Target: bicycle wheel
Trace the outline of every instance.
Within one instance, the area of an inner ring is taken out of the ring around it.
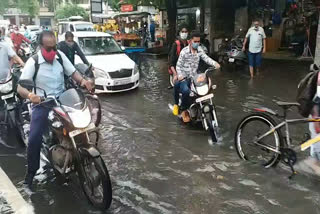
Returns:
[[[279,161],[280,154],[275,151],[280,151],[280,148],[282,148],[283,144],[281,132],[279,130],[275,130],[274,132],[255,143],[256,139],[258,138],[276,126],[275,122],[269,115],[259,113],[255,113],[248,116],[243,119],[238,125],[235,135],[235,146],[239,157],[250,162],[255,163],[262,164],[266,169],[272,166],[276,166]],[[267,149],[269,148],[276,150],[274,151]]]

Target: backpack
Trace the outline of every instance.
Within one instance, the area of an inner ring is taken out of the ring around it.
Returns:
[[[179,56],[181,52],[181,48],[182,50],[181,45],[181,44],[180,40],[176,40],[175,42],[177,46],[176,50],[177,48],[176,52],[177,56]],[[169,74],[172,75],[173,73],[170,67],[168,69]],[[171,58],[167,59],[170,60],[170,59]]]
[[[39,69],[40,65],[39,64],[39,57],[37,53],[32,56],[32,57],[35,62],[35,72],[33,76],[33,81],[35,85],[36,80],[35,82]],[[57,51],[57,55],[58,57],[57,61],[59,62],[63,69],[64,69],[63,62],[63,60],[59,52],[60,51]],[[35,92],[36,94],[36,88],[34,88]]]
[[[301,116],[305,117],[309,116],[312,110],[314,103],[313,104],[313,99],[316,93],[317,89],[317,84],[319,71],[315,71],[308,73],[300,82],[298,86],[297,96],[296,99],[300,106],[298,106],[298,110]]]

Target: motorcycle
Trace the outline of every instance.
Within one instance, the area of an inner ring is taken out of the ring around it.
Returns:
[[[21,107],[23,102],[18,95],[16,91],[17,82],[19,77],[20,69],[19,67],[14,67],[10,73],[5,81],[0,83],[0,92],[1,100],[3,103],[4,121],[0,124],[7,127],[8,132],[12,134],[13,136],[17,136],[18,140],[23,141],[21,142],[25,144],[27,141],[26,135],[25,135],[23,127],[18,121],[21,121],[21,119],[23,115],[22,109]]]
[[[228,52],[228,58],[229,56],[228,62],[230,63],[234,63],[236,65],[244,65],[248,64],[248,59],[246,53],[242,50],[242,46],[241,48],[235,46],[233,47],[232,47],[230,52]]]
[[[208,68],[204,73],[200,73],[192,77],[190,77],[182,81],[186,81],[190,80],[191,84],[190,103],[192,103],[187,110],[193,123],[201,122],[205,130],[208,131],[213,142],[218,142],[218,135],[217,131],[218,127],[218,122],[216,110],[216,107],[213,101],[214,94],[209,92],[216,89],[217,85],[212,85],[211,79],[208,75],[208,72],[213,71],[213,68]],[[174,105],[169,104],[169,108],[172,110]],[[181,114],[177,116],[181,119]],[[181,105],[181,98],[180,103]]]
[[[21,48],[17,51],[17,55],[24,61],[22,62],[26,62],[33,53],[31,49],[32,49],[30,45],[24,42],[23,42],[20,47]]]
[[[71,88],[62,93],[58,98],[53,96],[47,96],[45,90],[35,86],[34,82],[29,80],[20,80],[19,83],[21,86],[30,90],[36,89],[44,92],[44,97],[41,97],[41,101],[40,106],[51,109],[48,116],[49,124],[48,130],[43,136],[43,145],[41,149],[41,155],[45,161],[51,164],[57,177],[64,179],[71,173],[76,172],[79,178],[80,183],[84,193],[90,202],[96,207],[100,209],[109,209],[112,199],[112,188],[109,174],[106,166],[96,145],[98,140],[96,125],[92,120],[91,112],[92,110],[88,103],[89,101],[83,92],[78,88]]]

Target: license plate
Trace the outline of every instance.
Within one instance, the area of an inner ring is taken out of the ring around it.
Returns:
[[[207,95],[203,97],[196,99],[196,102],[199,103],[212,98],[215,96],[212,94],[208,94],[210,95]]]
[[[115,85],[123,85],[127,84],[131,82],[131,79],[125,79],[121,80],[118,80],[114,81]]]
[[[229,62],[232,63],[236,60],[233,58],[229,58]]]
[[[10,94],[1,96],[1,99],[4,100],[14,97],[14,93],[12,93]]]
[[[95,128],[95,124],[93,123],[91,123],[88,127],[81,129],[79,129],[69,132],[69,136],[72,138],[82,133],[86,132]]]

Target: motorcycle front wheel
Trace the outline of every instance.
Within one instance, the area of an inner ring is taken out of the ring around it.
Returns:
[[[102,210],[108,209],[110,207],[112,199],[112,188],[109,174],[106,166],[104,162],[100,156],[98,157],[84,156],[86,157],[82,157],[82,160],[78,168],[79,179],[83,190],[86,196],[91,203],[96,207]]]
[[[214,126],[213,121],[214,123],[213,116],[210,114],[209,113],[206,117],[206,121],[208,126],[208,130],[210,135],[213,142],[218,142],[217,136],[218,138],[217,132],[217,128],[218,127]]]

